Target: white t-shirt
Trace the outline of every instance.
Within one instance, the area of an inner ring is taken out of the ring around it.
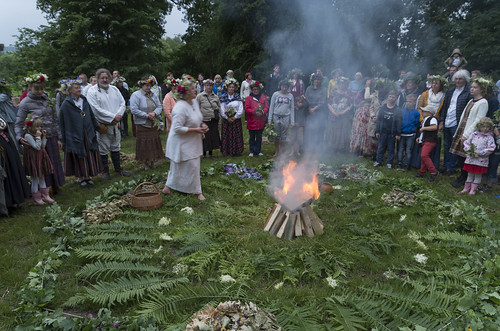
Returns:
[[[438,125],[438,122],[436,118],[434,117],[430,120],[429,126],[435,125]],[[421,131],[419,138],[419,143],[422,143],[424,131]],[[428,116],[423,119],[421,126],[423,128],[425,123],[429,117],[430,116]]]
[[[464,87],[460,88],[462,89],[455,88],[455,90],[453,93],[448,110],[447,111],[447,115],[445,121],[445,126],[446,128],[455,126],[457,125],[456,110],[458,96],[462,93]]]

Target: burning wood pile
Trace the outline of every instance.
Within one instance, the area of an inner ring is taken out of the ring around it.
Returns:
[[[312,202],[318,199],[320,194],[318,187],[317,171],[311,171],[311,167],[308,163],[300,164],[290,161],[288,165],[283,168],[282,175],[271,181],[270,188],[270,192],[274,197],[277,202],[266,219],[264,230],[280,238],[285,238],[290,240],[303,235],[312,237],[323,233],[323,223],[313,210],[311,206]]]

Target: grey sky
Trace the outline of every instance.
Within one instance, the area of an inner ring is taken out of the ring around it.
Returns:
[[[7,0],[1,0],[0,11],[0,44],[5,44],[6,46],[13,45],[17,39],[14,35],[18,35],[18,29],[24,27],[33,29],[37,29],[41,25],[48,24],[42,12],[36,8],[36,0],[17,0],[13,1]],[[164,29],[167,31],[167,36],[172,37],[179,34],[183,34],[187,28],[187,24],[182,22],[183,14],[174,7],[172,14],[167,17],[167,22]]]

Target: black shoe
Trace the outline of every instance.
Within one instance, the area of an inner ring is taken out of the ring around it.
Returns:
[[[429,183],[433,183],[435,180],[438,174],[438,172],[434,173],[431,173],[428,180]]]
[[[456,188],[460,188],[460,187],[464,186],[465,183],[466,182],[459,179],[455,180],[457,181],[451,183],[452,186]]]
[[[417,173],[413,175],[414,177],[419,178],[423,178],[423,175],[419,174],[421,173]]]
[[[111,177],[109,172],[103,172],[101,176],[102,178],[107,180],[111,179]]]
[[[121,169],[118,171],[116,172],[121,176],[126,177],[130,177],[131,175],[131,173],[126,171],[122,169]]]

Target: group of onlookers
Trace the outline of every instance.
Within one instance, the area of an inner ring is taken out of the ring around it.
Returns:
[[[170,72],[161,86],[154,76],[141,77],[134,93],[119,72],[100,68],[88,83],[86,74],[60,81],[54,102],[45,91],[48,76],[40,73],[25,77],[28,89],[14,113],[8,86],[3,80],[0,84],[0,177],[5,185],[0,185],[0,212],[7,213],[7,207],[16,206],[31,194],[35,204],[53,203],[48,187],[55,195],[65,183],[65,176],[76,176],[80,186],[94,185],[92,178],[100,174],[105,179],[110,179],[109,158],[119,176],[131,176],[121,166],[120,153],[122,136],[129,135],[127,107],[132,115],[132,132],[136,139],[136,160],[143,164],[144,169],[150,169],[165,156],[170,160],[170,171],[162,193],[169,194],[173,190],[194,194],[203,200],[200,177],[200,158],[215,158],[213,151],[220,150],[225,156],[238,156],[244,152],[243,123],[248,131],[248,157],[263,156],[261,148],[264,130],[274,129],[275,154],[300,155],[306,153],[313,158],[349,152],[372,158],[376,167],[385,163],[390,170],[394,166],[402,170],[418,167],[417,177],[422,177],[429,171],[429,181],[433,182],[439,173],[449,176],[458,170],[461,174],[453,184],[472,195],[479,189],[487,190],[497,182],[497,172],[500,159],[499,105],[493,83],[474,71],[472,76],[463,68],[467,62],[458,49],[446,60],[448,75],[428,75],[424,83],[416,74],[403,72],[396,81],[389,80],[380,65],[371,78],[356,72],[352,81],[343,76],[342,70],[335,68],[329,81],[318,68],[305,82],[301,69],[294,69],[282,76],[278,64],[267,77],[265,86],[248,72],[241,84],[235,79],[233,70],[228,70],[225,77],[216,74],[213,81],[200,74],[196,79],[186,74],[177,79]],[[167,147],[164,155],[160,135],[165,126],[167,133]],[[487,183],[480,187],[482,174],[487,174]],[[64,167],[59,152],[60,148],[64,151]],[[31,190],[25,176],[30,176]],[[441,167],[441,146],[444,160]]]

